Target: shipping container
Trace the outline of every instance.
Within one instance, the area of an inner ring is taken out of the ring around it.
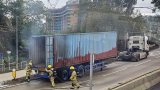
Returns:
[[[54,67],[57,72],[57,75],[63,79],[63,80],[67,80],[69,76],[70,70],[69,72],[69,67],[72,65],[76,67],[76,70],[81,74],[79,75],[84,75],[84,73],[89,67],[90,54],[93,53],[94,53],[95,59],[95,67],[102,66],[104,65],[104,60],[108,59],[106,58],[117,57],[117,33],[115,32],[95,32],[93,33],[81,33],[73,34],[53,35],[45,35],[33,36],[31,40],[30,49],[30,57],[33,61],[33,66],[37,68],[38,68],[40,76],[44,76],[44,78],[46,74],[43,72],[42,74],[42,72],[46,66],[47,67],[50,64]]]

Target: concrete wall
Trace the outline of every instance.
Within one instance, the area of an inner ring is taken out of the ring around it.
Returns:
[[[160,82],[160,69],[156,69],[156,70],[149,72],[136,78],[132,79],[120,84],[115,86],[111,88],[108,88],[108,90],[145,90]]]

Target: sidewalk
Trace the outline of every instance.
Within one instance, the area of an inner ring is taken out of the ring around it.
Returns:
[[[13,79],[12,74],[12,72],[7,73],[1,74],[0,75],[0,83],[6,81],[12,80]],[[16,78],[21,78],[25,76],[26,75],[26,71],[24,70],[19,70],[21,71],[17,71]]]

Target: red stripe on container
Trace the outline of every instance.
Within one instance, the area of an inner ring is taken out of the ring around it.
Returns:
[[[89,60],[90,57],[90,54],[89,53],[84,56],[75,57],[71,59],[65,59],[57,60],[59,61],[54,64],[55,68],[59,68],[65,66],[69,66],[83,63],[89,62],[90,58]],[[99,54],[95,54],[95,60],[100,60],[112,57],[117,56],[117,50],[118,49],[114,48],[113,49],[107,52],[104,52]],[[77,59],[80,58],[81,58],[81,59]],[[82,59],[82,61],[80,60]]]

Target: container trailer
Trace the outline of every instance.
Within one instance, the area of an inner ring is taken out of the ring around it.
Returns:
[[[72,64],[76,69],[77,71],[79,76],[83,76],[89,69],[90,54],[93,53],[94,53],[95,58],[94,63],[94,69],[101,69],[104,67],[104,63],[108,61],[106,60],[113,57],[117,57],[117,33],[115,32],[96,32],[92,33],[83,33],[69,34],[65,34],[45,35],[37,35],[32,37],[31,40],[29,53],[30,57],[33,61],[33,65],[37,72],[37,76],[41,78],[48,78],[48,74],[45,72],[45,68],[50,64],[53,66],[57,74],[57,77],[59,77],[63,80],[68,80],[70,75],[70,71],[69,68]]]

